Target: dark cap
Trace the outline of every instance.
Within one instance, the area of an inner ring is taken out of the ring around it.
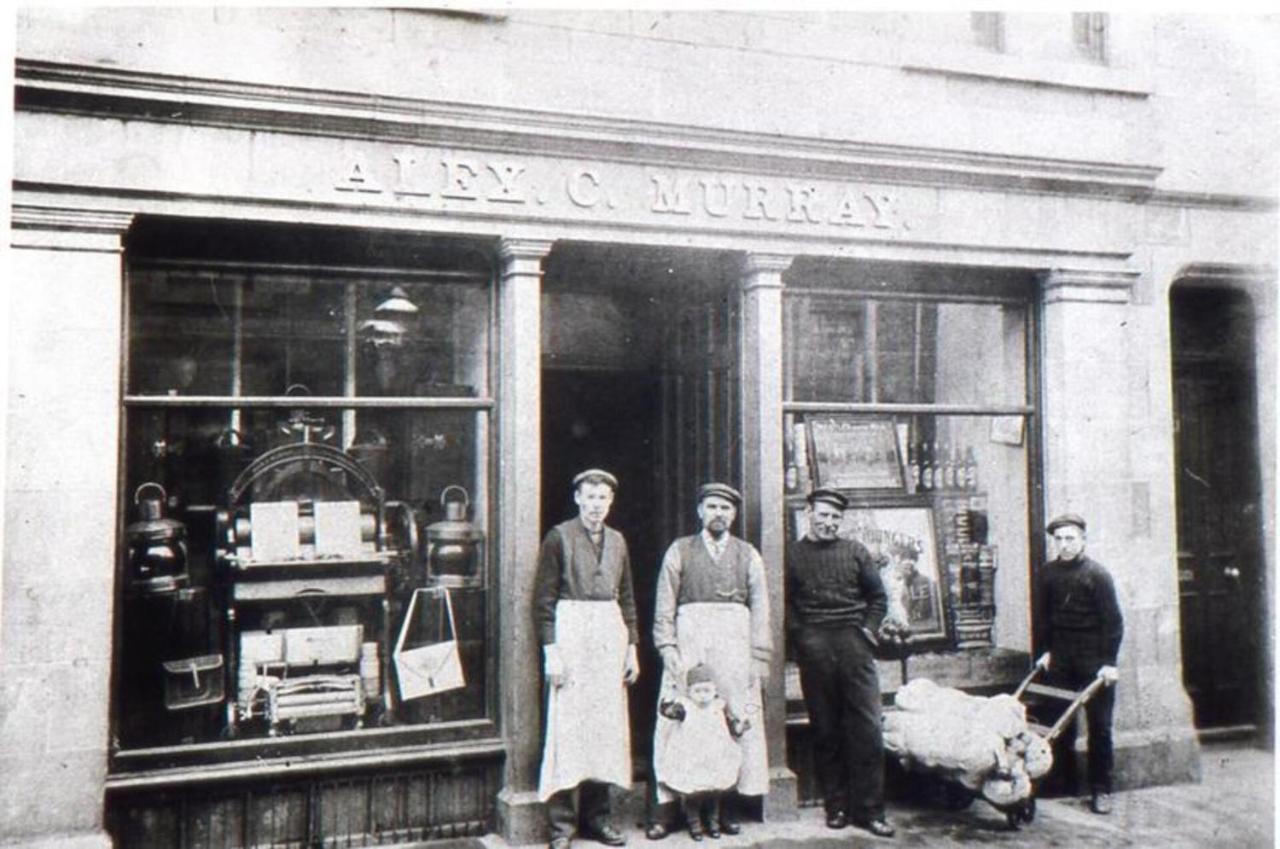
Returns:
[[[686,686],[691,687],[699,683],[710,683],[714,680],[711,668],[705,664],[698,664],[689,670],[686,674]]]
[[[739,491],[725,483],[711,482],[701,486],[698,491],[698,503],[712,496],[723,498],[733,503],[736,507],[741,505],[742,497]]]
[[[807,497],[808,504],[812,505],[818,502],[823,502],[829,504],[842,511],[848,508],[848,499],[841,493],[833,489],[825,488],[819,488],[812,491]]]
[[[597,468],[593,468],[578,473],[573,479],[572,485],[575,490],[583,483],[605,483],[616,492],[618,488],[618,482],[615,476],[608,472]]]
[[[1046,532],[1051,535],[1060,527],[1068,525],[1073,525],[1079,528],[1083,533],[1086,529],[1086,524],[1084,519],[1076,513],[1063,513],[1053,518],[1048,524],[1046,528]]]

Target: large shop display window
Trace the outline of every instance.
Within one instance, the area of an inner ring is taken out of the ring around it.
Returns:
[[[785,289],[785,477],[788,533],[804,534],[804,495],[816,486],[837,488],[851,499],[843,533],[862,541],[877,558],[889,597],[889,616],[910,628],[913,651],[999,647],[1029,651],[1029,452],[1034,410],[1029,381],[1030,281],[1021,275],[991,271],[868,266],[850,272],[819,266],[796,268]]]
[[[491,733],[493,710],[490,464],[492,277],[483,254],[366,235],[361,239],[317,231],[280,238],[243,232],[223,241],[233,247],[210,251],[213,237],[193,241],[195,258],[179,256],[159,237],[130,255],[127,280],[128,320],[122,522],[113,735],[117,754],[185,755],[240,750],[246,758],[294,748],[358,749],[415,735],[426,742]]]

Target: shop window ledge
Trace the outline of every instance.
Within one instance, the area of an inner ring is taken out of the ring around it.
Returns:
[[[952,687],[976,694],[985,695],[1013,691],[1030,668],[1031,660],[1027,652],[1004,648],[988,647],[945,652],[929,652],[911,656],[907,661],[907,679],[927,678],[941,686]],[[788,726],[807,726],[809,721],[803,700],[798,668],[793,661],[787,663],[785,683]],[[903,685],[901,663],[896,660],[877,660],[882,698],[890,704],[894,693]]]
[[[417,764],[435,761],[504,757],[505,745],[492,723],[486,720],[450,723],[423,728],[372,729],[340,734],[313,734],[118,751],[113,756],[106,786],[108,790],[227,781],[373,767]]]

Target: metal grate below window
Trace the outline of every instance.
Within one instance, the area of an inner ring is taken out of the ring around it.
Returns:
[[[107,802],[108,831],[119,849],[233,849],[240,847],[278,847],[282,849],[336,849],[477,837],[493,830],[495,801],[501,782],[500,762],[452,764],[432,769],[343,776],[325,776],[288,782],[262,782],[214,788],[198,786],[113,794]]]

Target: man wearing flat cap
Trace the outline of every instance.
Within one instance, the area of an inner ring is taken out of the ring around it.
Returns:
[[[626,689],[639,677],[637,620],[627,542],[620,533],[604,524],[619,483],[610,472],[591,468],[573,477],[574,497],[580,515],[549,530],[539,552],[534,591],[533,619],[542,645],[547,694],[545,736],[538,797],[546,803],[552,849],[567,849],[575,833],[613,847],[626,842],[611,820],[609,785],[631,786],[630,731]]]
[[[838,491],[818,488],[807,496],[807,533],[786,547],[785,582],[788,633],[799,669],[802,688],[813,734],[814,761],[829,828],[841,829],[851,822],[878,836],[893,836],[894,830],[884,815],[884,755],[880,715],[881,699],[874,653],[879,629],[889,604],[877,565],[863,543],[838,536],[848,500]]]
[[[675,540],[664,554],[656,590],[653,638],[664,663],[660,700],[683,694],[685,672],[702,663],[714,670],[717,688],[735,715],[751,721],[740,740],[742,763],[735,789],[739,795],[761,796],[768,792],[768,768],[762,709],[761,683],[767,677],[772,650],[767,589],[762,558],[753,546],[729,533],[742,500],[739,492],[725,483],[705,483],[697,493],[697,512],[702,528],[700,533]],[[674,731],[674,721],[659,715],[655,729],[654,764],[659,802],[672,801],[673,795],[663,786],[665,767],[662,758],[667,737]],[[726,798],[721,808],[720,831],[729,834],[739,833],[738,814],[732,799]],[[664,824],[653,824],[647,834],[653,840],[667,833]]]
[[[1035,642],[1044,652],[1035,664],[1047,670],[1049,682],[1070,690],[1082,690],[1096,677],[1101,677],[1108,685],[1095,694],[1085,707],[1088,731],[1088,769],[1091,794],[1090,809],[1096,814],[1110,814],[1111,771],[1113,766],[1112,715],[1114,706],[1117,656],[1123,635],[1123,622],[1112,577],[1102,565],[1085,555],[1086,523],[1080,515],[1065,512],[1049,522],[1046,529],[1056,548],[1056,557],[1039,571],[1034,620]],[[1054,763],[1068,792],[1076,791],[1075,721],[1070,722],[1054,742]]]

